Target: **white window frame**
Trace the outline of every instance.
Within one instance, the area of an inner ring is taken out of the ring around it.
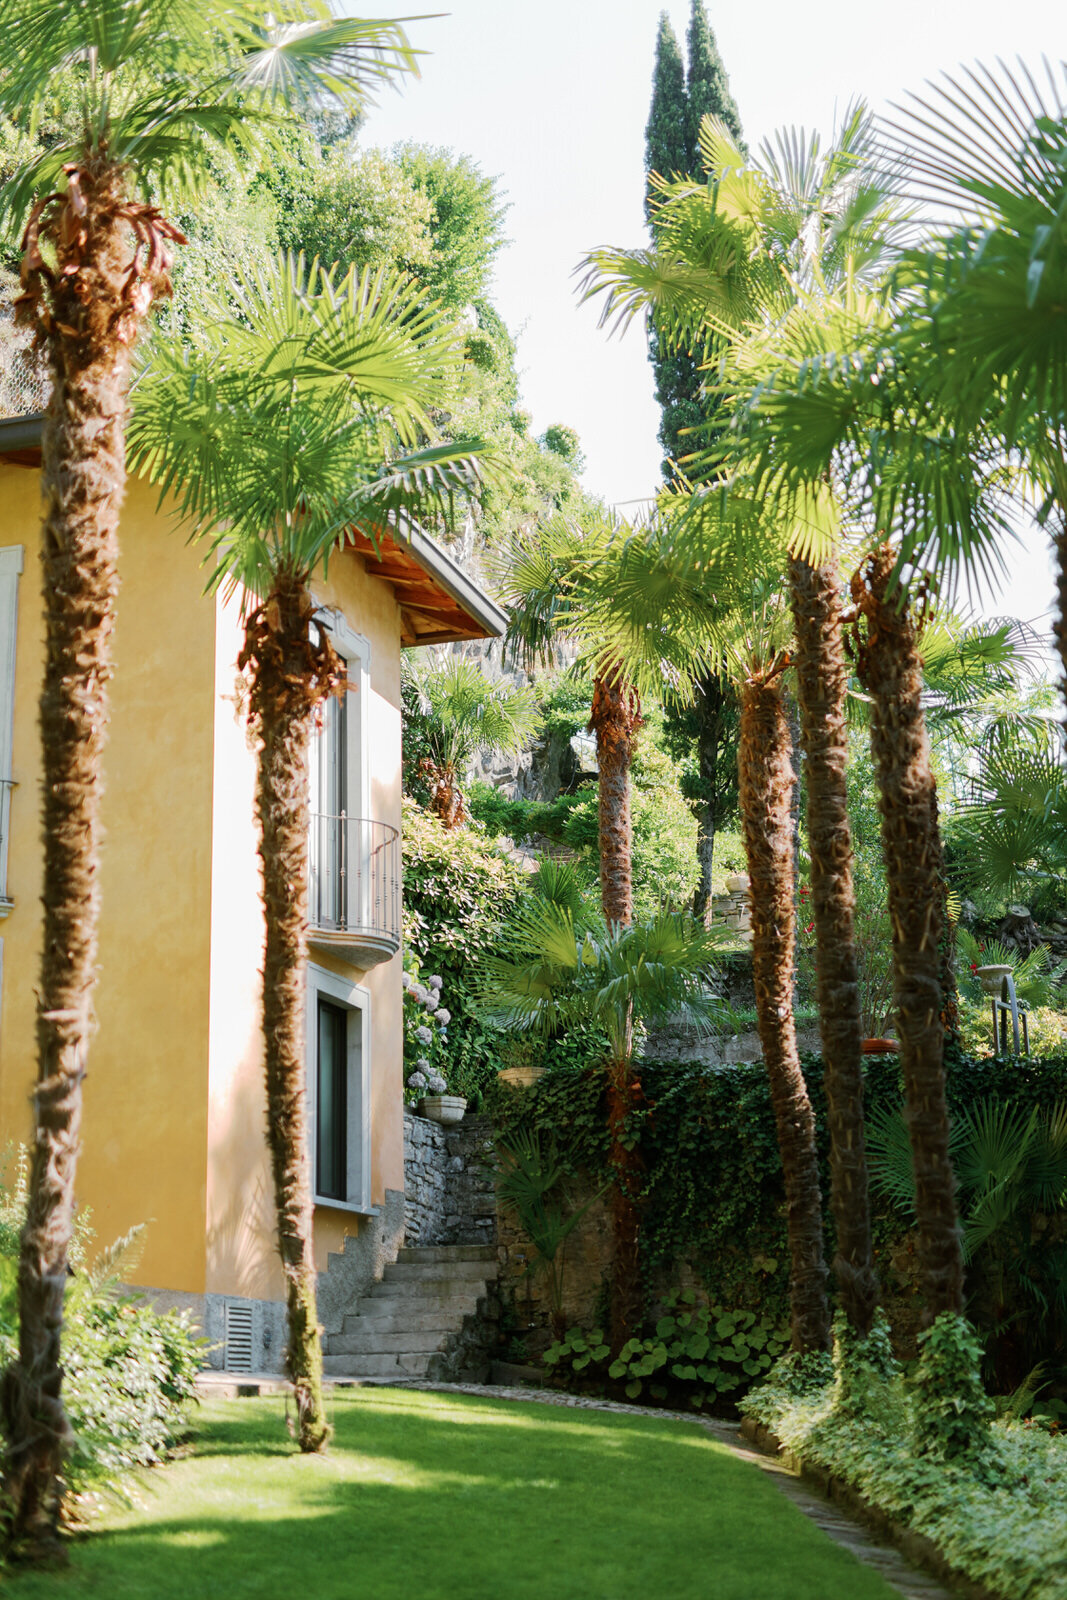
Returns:
[[[379,1212],[371,1203],[371,999],[370,990],[310,961],[307,966],[306,999],[306,1086],[313,1199],[316,1206],[374,1216]],[[320,996],[348,1012],[347,1041],[348,1088],[347,1099],[347,1198],[343,1200],[318,1195],[315,1185],[317,1178],[317,1097],[318,1003]]]
[[[0,546],[0,780],[13,781],[12,758],[19,578],[24,569],[24,547],[20,545]],[[13,904],[7,897],[7,875],[10,823],[11,788],[0,789],[0,917],[6,916]]]
[[[315,618],[326,626],[335,648],[347,664],[349,681],[355,687],[346,695],[346,815],[351,818],[369,817],[370,789],[369,746],[369,698],[371,659],[371,646],[368,639],[354,630],[339,609],[319,605]]]

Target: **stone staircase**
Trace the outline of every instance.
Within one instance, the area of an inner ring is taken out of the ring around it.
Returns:
[[[400,1248],[396,1263],[385,1266],[383,1274],[359,1300],[355,1311],[344,1316],[341,1331],[325,1335],[324,1368],[327,1375],[384,1382],[428,1378],[441,1380],[478,1366],[477,1346],[492,1318],[483,1302],[491,1298],[498,1271],[495,1245],[449,1245]]]

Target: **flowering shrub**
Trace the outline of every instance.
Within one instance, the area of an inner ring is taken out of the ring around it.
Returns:
[[[434,974],[422,981],[418,963],[410,952],[405,952],[403,977],[405,1101],[415,1104],[424,1094],[447,1094],[447,1027],[452,1018],[449,1011],[440,1004],[443,985],[442,975]]]

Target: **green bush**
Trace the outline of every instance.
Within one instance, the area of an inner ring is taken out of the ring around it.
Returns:
[[[188,1429],[190,1403],[195,1399],[195,1378],[201,1366],[203,1341],[194,1336],[188,1313],[156,1311],[142,1299],[119,1292],[119,1279],[133,1266],[143,1229],[139,1227],[88,1263],[92,1232],[86,1213],[78,1215],[70,1258],[73,1273],[65,1297],[62,1355],[64,1370],[63,1397],[76,1439],[65,1471],[68,1489],[84,1515],[86,1494],[102,1491],[124,1495],[134,1469],[159,1463]],[[27,1162],[20,1154],[10,1186],[0,1189],[0,1365],[6,1366],[18,1356],[17,1280],[18,1236],[25,1208]]]
[[[1067,1439],[1040,1425],[1007,1417],[989,1425],[989,1404],[974,1385],[976,1342],[959,1318],[940,1319],[927,1338],[923,1356],[927,1371],[912,1382],[880,1361],[885,1339],[866,1364],[863,1406],[840,1404],[840,1353],[835,1351],[838,1373],[816,1372],[807,1384],[796,1383],[787,1358],[740,1402],[742,1411],[770,1429],[794,1455],[848,1483],[869,1503],[932,1541],[957,1571],[1005,1600],[1062,1600],[1067,1580],[1063,1517],[1067,1494]]]
[[[666,1299],[664,1310],[648,1337],[630,1338],[613,1361],[601,1329],[568,1331],[565,1339],[550,1347],[542,1358],[548,1368],[569,1383],[581,1386],[616,1384],[630,1401],[646,1396],[661,1403],[709,1409],[734,1400],[770,1369],[789,1343],[788,1328],[750,1310],[698,1304],[695,1292],[685,1291]]]
[[[485,956],[496,948],[501,926],[523,891],[525,880],[521,870],[481,834],[466,826],[448,830],[411,800],[405,800],[403,817],[404,919],[405,945],[414,966],[423,973],[441,977],[450,1017],[446,1037],[439,1041],[431,1063],[445,1074],[450,1092],[464,1096],[476,1106],[498,1070],[500,1033],[477,1016],[474,1000],[479,968]]]

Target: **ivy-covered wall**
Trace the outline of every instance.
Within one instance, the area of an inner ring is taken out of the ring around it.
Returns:
[[[716,1303],[786,1317],[788,1270],[782,1177],[765,1071],[761,1063],[716,1068],[694,1063],[640,1062],[640,1101],[631,1123],[645,1171],[642,1213],[647,1305],[652,1312],[672,1288],[694,1286]],[[522,1096],[499,1096],[492,1107],[499,1130],[521,1123],[550,1132],[571,1175],[571,1197],[576,1204],[607,1180],[607,1140],[601,1069],[550,1072]],[[1067,1099],[1067,1059],[1032,1061],[978,1061],[954,1052],[948,1062],[949,1103],[955,1115],[989,1100],[1048,1110]],[[874,1223],[877,1268],[899,1353],[912,1356],[921,1309],[916,1288],[914,1237],[904,1213],[875,1196]],[[568,1320],[582,1321],[602,1287],[587,1281],[590,1271],[609,1268],[609,1249],[599,1214],[580,1224],[568,1251],[565,1297]],[[900,1104],[901,1091],[896,1057],[869,1057],[865,1072],[868,1115]],[[802,1063],[816,1114],[824,1196],[829,1194],[828,1139],[821,1059],[809,1053]],[[528,1298],[538,1314],[523,1320],[547,1324],[546,1303],[535,1285]],[[827,1260],[833,1256],[832,1223],[826,1206]],[[527,1331],[531,1350],[542,1342]]]

